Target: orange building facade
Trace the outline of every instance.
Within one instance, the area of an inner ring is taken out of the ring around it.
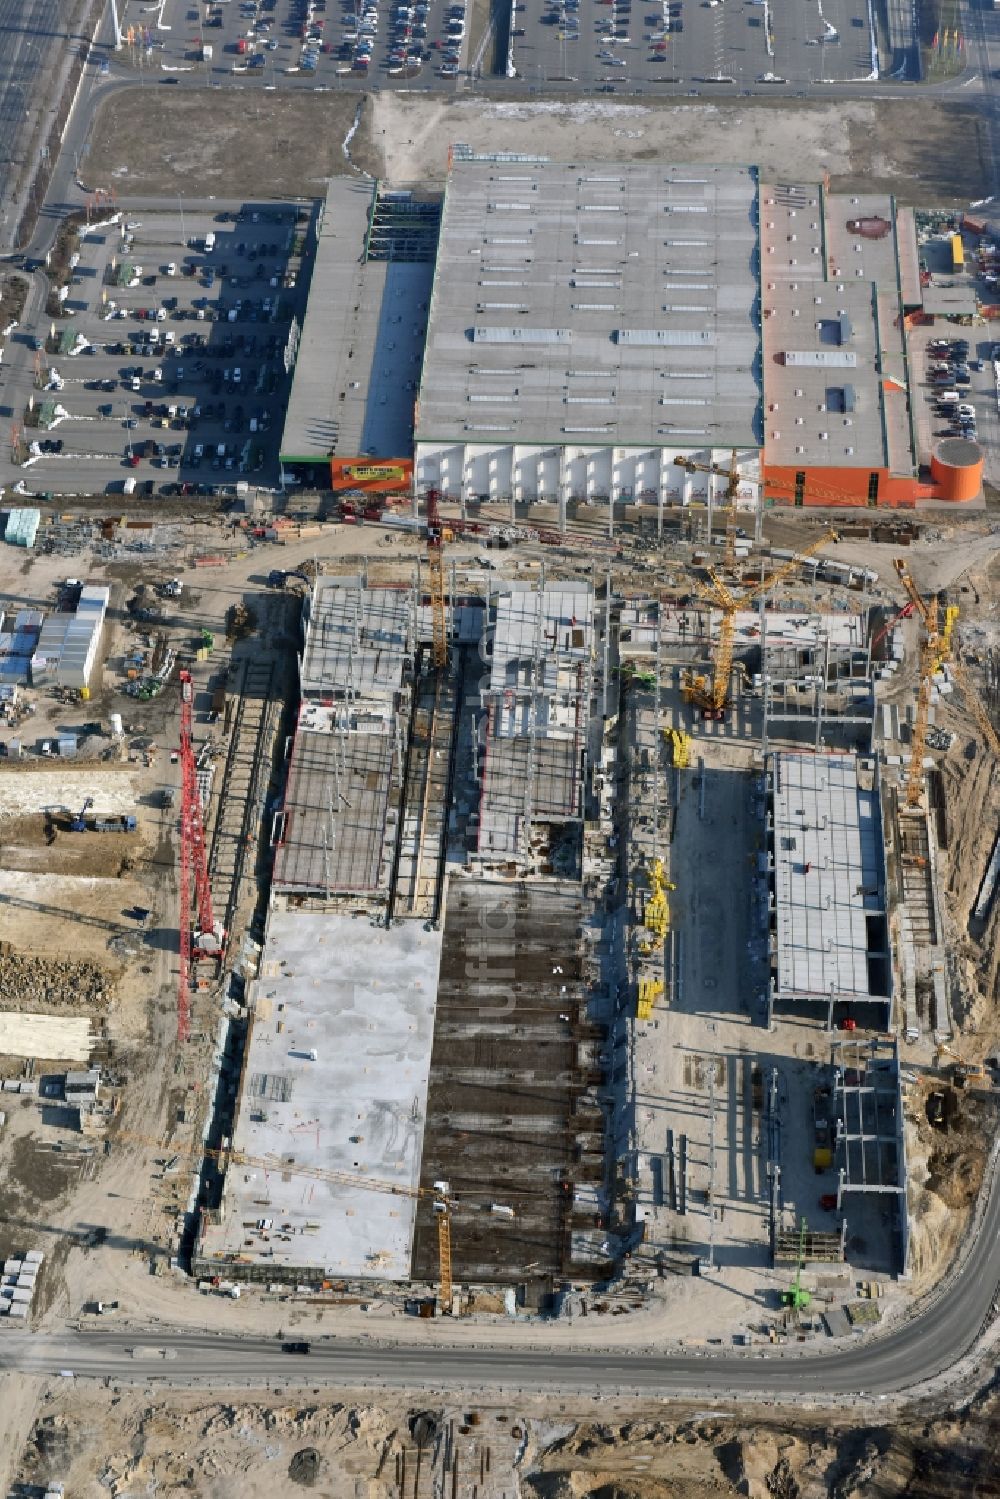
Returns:
[[[976,444],[958,438],[941,442],[932,456],[929,477],[924,479],[892,474],[887,468],[865,469],[809,466],[803,469],[768,463],[765,452],[762,463],[763,494],[766,499],[795,506],[912,509],[920,502],[969,503],[980,495],[983,479],[983,455]]]

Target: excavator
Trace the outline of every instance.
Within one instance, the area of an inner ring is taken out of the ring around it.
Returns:
[[[956,1087],[963,1087],[968,1083],[989,1084],[989,1078],[984,1064],[971,1062],[945,1043],[939,1043],[936,1049],[935,1057],[937,1064],[941,1066],[943,1057],[949,1057],[954,1061],[953,1078]]]

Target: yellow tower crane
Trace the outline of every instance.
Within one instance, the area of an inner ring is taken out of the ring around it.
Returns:
[[[971,713],[992,753],[1000,758],[1000,737],[962,662],[953,657],[955,625],[960,611],[952,605],[946,608],[943,628],[940,623],[937,597],[925,600],[918,590],[904,561],[896,558],[893,566],[924,625],[924,639],[921,650],[917,711],[913,730],[906,788],[906,805],[911,808],[919,806],[923,791],[923,766],[933,678],[947,662],[956,684],[961,688],[967,709]]]
[[[153,1138],[125,1132],[120,1132],[107,1138],[111,1144],[121,1143],[136,1144],[191,1159],[213,1158],[224,1171],[232,1166],[246,1167],[323,1181],[336,1185],[432,1202],[437,1223],[439,1263],[439,1300],[443,1314],[451,1314],[453,1295],[451,1221],[455,1203],[448,1184],[442,1182],[431,1188],[399,1184],[334,1169],[291,1162],[275,1156],[254,1156],[231,1147],[224,1149],[178,1147]]]
[[[830,527],[812,544],[738,597],[731,591],[714,570],[709,569],[710,586],[700,583],[696,585],[700,596],[720,611],[719,635],[715,655],[711,686],[707,684],[704,678],[688,672],[682,681],[685,698],[699,707],[707,718],[722,719],[728,704],[728,691],[733,659],[736,612],[795,573],[803,559],[812,555],[828,543],[837,539],[837,532]]]
[[[726,479],[725,505],[722,507],[726,522],[723,562],[724,569],[731,572],[735,565],[735,545],[737,532],[736,519],[737,514],[736,501],[741,476],[737,464],[737,451],[733,448],[728,469],[714,463],[704,464],[682,456],[675,457],[674,463],[689,473],[701,472]],[[711,544],[711,534],[707,539]]]

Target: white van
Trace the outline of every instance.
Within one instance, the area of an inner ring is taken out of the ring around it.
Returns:
[[[936,393],[936,400],[943,402],[959,402],[960,395],[957,389],[950,389]]]

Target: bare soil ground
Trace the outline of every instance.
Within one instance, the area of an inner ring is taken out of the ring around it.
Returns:
[[[989,1391],[960,1416],[940,1421],[905,1420],[892,1425],[806,1423],[790,1415],[751,1426],[703,1412],[633,1410],[627,1419],[607,1405],[601,1423],[544,1413],[536,1401],[513,1410],[430,1405],[422,1409],[392,1400],[373,1406],[303,1392],[302,1399],[150,1395],[53,1383],[23,1451],[18,1478],[23,1485],[62,1480],[71,1494],[183,1493],[216,1498],[267,1499],[304,1488],[331,1499],[387,1499],[405,1492],[499,1499],[512,1493],[536,1499],[706,1499],[739,1494],[766,1499],[943,1499],[975,1483],[977,1493],[993,1493],[999,1476],[997,1396]]]
[[[985,179],[982,128],[973,109],[923,100],[824,104],[801,101],[741,100],[726,104],[691,101],[658,104],[495,102],[470,98],[453,102],[384,93],[373,97],[365,129],[352,143],[352,161],[391,184],[444,182],[448,146],[459,140],[481,150],[541,151],[555,159],[727,161],[737,159],[759,165],[763,175],[801,181],[829,175],[834,189],[892,190],[902,202],[949,203],[980,196]],[[960,136],[969,148],[958,162],[947,142]]]
[[[681,159],[693,162],[739,159],[760,165],[763,174],[799,180],[829,175],[834,189],[892,189],[901,202],[952,204],[980,197],[986,177],[984,127],[972,108],[933,100],[826,103],[782,100],[692,101],[644,104],[495,102],[477,98],[450,100],[399,95],[215,94],[211,131],[205,131],[202,100],[198,95],[138,88],[117,93],[96,114],[87,166],[89,185],[114,185],[120,195],[174,195],[197,182],[202,195],[261,198],[317,196],[329,177],[355,168],[385,179],[390,184],[444,184],[449,144],[462,140],[477,149],[542,150],[556,160],[624,160]],[[360,107],[360,125],[346,156],[342,145]]]
[[[27,298],[28,284],[23,277],[11,275],[0,278],[0,334],[11,322],[15,322],[19,319]]]
[[[120,196],[175,196],[179,192],[206,197],[261,199],[314,197],[324,194],[327,179],[350,170],[341,146],[365,97],[355,94],[333,95],[213,93],[210,129],[206,129],[204,100],[202,94],[137,88],[116,93],[98,112],[91,133],[91,150],[86,162],[87,185],[114,186]]]

